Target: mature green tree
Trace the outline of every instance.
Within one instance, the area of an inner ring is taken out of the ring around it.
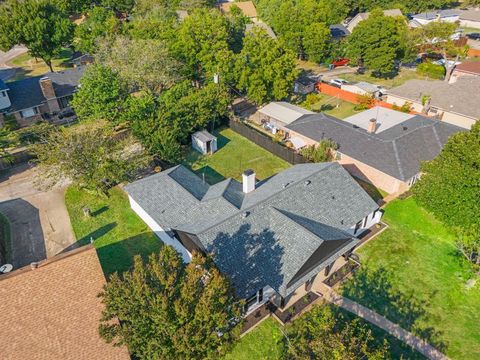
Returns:
[[[94,4],[94,1],[90,0],[52,0],[52,3],[56,4],[59,8],[67,14],[77,14],[82,13],[82,12],[87,10],[88,8]]]
[[[139,8],[139,4],[137,4],[135,16],[133,20],[128,23],[128,32],[131,37],[137,39],[154,39],[169,42],[175,38],[175,34],[177,22],[177,14],[173,7],[157,5],[148,6],[149,2],[146,2],[144,7]]]
[[[473,270],[480,271],[480,224],[477,224],[465,229],[457,229],[457,236],[456,245],[459,252],[472,266]]]
[[[458,2],[455,0],[418,0],[414,1],[408,0],[348,0],[347,4],[352,13],[370,11],[376,8],[388,9],[397,8],[401,8],[404,12],[417,13],[429,10],[439,9],[451,7]]]
[[[201,8],[205,8],[212,7],[216,4],[216,0],[180,0],[179,3],[178,7],[182,9],[191,10]]]
[[[103,119],[115,122],[118,120],[121,111],[122,105],[127,95],[125,87],[117,72],[106,66],[95,64],[87,67],[83,76],[80,80],[78,91],[74,95],[71,105],[75,111],[80,120],[96,120]]]
[[[116,136],[109,126],[102,123],[93,124],[89,123],[67,128],[57,128],[49,133],[41,144],[37,144],[34,148],[34,152],[38,160],[39,185],[49,187],[61,181],[68,180],[82,188],[106,194],[111,187],[121,182],[133,179],[138,169],[145,167],[148,163],[149,158],[145,155],[142,147],[131,136]]]
[[[288,339],[287,356],[292,359],[320,359],[351,360],[362,359],[379,360],[388,358],[388,346],[385,342],[382,347],[375,344],[375,340],[371,332],[366,326],[361,324],[358,319],[353,320],[349,320],[339,313],[335,313],[330,306],[316,306],[310,311],[293,322],[287,333]]]
[[[479,168],[480,160],[480,121],[477,122],[470,131],[457,133],[450,138],[439,155],[433,161],[425,162],[422,166],[423,176],[412,189],[418,202],[433,213],[440,220],[453,227],[457,226],[468,228],[480,223],[480,172]]]
[[[255,29],[244,38],[244,46],[241,52],[237,57],[235,72],[238,77],[237,84],[238,88],[246,92],[249,98],[259,104],[274,100],[279,100],[287,97],[293,88],[293,84],[298,75],[298,71],[296,68],[295,56],[292,51],[284,49],[279,42],[269,37],[267,33],[262,29]]]
[[[113,10],[116,11],[129,13],[131,11],[135,4],[135,0],[100,0],[101,5],[108,8]]]
[[[119,24],[114,12],[103,7],[95,6],[88,14],[86,20],[75,28],[75,39],[74,44],[76,49],[85,53],[92,53],[95,51],[98,40],[103,37],[110,37],[115,34]]]
[[[159,93],[164,89],[172,86],[181,79],[182,64],[171,56],[167,47],[163,41],[152,39],[133,39],[119,36],[111,43],[107,41],[101,43],[96,53],[97,60],[104,65],[114,70],[126,83],[131,91],[142,89],[146,89],[154,93]]]
[[[330,29],[323,23],[312,23],[306,27],[305,32],[303,39],[304,48],[307,56],[310,61],[320,62],[326,59],[330,54],[331,40],[331,36]]]
[[[29,50],[30,55],[42,59],[53,73],[52,59],[61,52],[62,48],[70,45],[72,38],[74,25],[62,11],[51,2],[46,0],[26,0],[22,1],[14,0],[10,0],[0,6],[0,49],[7,51],[14,45],[22,44],[26,46]]]
[[[196,253],[188,265],[184,264],[179,254],[171,246],[163,246],[159,253],[150,255],[148,263],[144,263],[139,256],[135,257],[133,270],[122,275],[115,273],[105,287],[101,297],[105,307],[101,321],[100,334],[106,341],[118,345],[127,345],[132,354],[138,359],[214,359],[222,357],[228,350],[230,346],[238,336],[239,326],[233,322],[240,317],[241,305],[233,298],[230,284],[213,265],[211,261]]]
[[[229,27],[228,20],[218,10],[196,9],[181,23],[172,40],[172,48],[173,52],[179,60],[186,64],[191,77],[198,81],[213,77],[214,74],[219,73],[230,63],[233,55],[229,47]]]
[[[402,19],[398,19],[389,16],[385,16],[381,10],[377,9],[371,13],[368,19],[360,22],[354,29],[348,40],[347,54],[354,62],[361,61],[369,68],[381,74],[386,74],[391,73],[394,69],[395,60],[402,58],[405,50],[404,34],[407,30],[405,21]]]

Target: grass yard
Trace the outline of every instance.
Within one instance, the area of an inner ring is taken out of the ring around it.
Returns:
[[[319,94],[319,101],[311,105],[310,108],[312,111],[319,112],[323,112],[327,114],[338,118],[343,119],[358,113],[354,108],[355,104],[330,96],[323,94]]]
[[[416,204],[412,197],[405,200],[397,200],[387,205],[384,219],[391,227],[358,251],[363,265],[352,280],[344,284],[342,290],[345,295],[374,310],[420,336],[444,352],[453,359],[480,359],[480,282],[470,290],[466,286],[467,281],[474,276],[465,262],[457,256],[454,244],[454,236],[430,214]]]
[[[160,249],[161,242],[147,226],[131,209],[126,195],[120,188],[114,188],[108,198],[83,191],[71,186],[66,190],[65,200],[75,235],[80,245],[88,244],[93,239],[104,273],[108,275],[116,271],[124,271],[129,269],[132,264],[133,256],[139,254],[145,257]],[[91,217],[84,216],[83,207],[88,207],[91,211]]]
[[[8,80],[13,81],[20,80],[25,78],[32,77],[44,74],[50,71],[48,67],[43,60],[39,59],[37,60],[29,55],[28,53],[24,53],[11,60],[8,65],[15,68],[16,72],[15,76]],[[72,55],[72,51],[69,49],[64,49],[57,58],[52,60],[52,65],[55,71],[62,70],[73,67],[71,64],[65,63],[70,59]]]
[[[342,78],[350,82],[358,82],[363,81],[373,83],[382,86],[386,88],[391,88],[399,86],[410,80],[414,79],[418,79],[429,80],[429,78],[424,76],[419,75],[415,70],[411,70],[402,68],[396,76],[392,78],[381,78],[373,77],[369,71],[362,75],[353,73],[339,75],[339,78]]]
[[[190,149],[184,161],[184,165],[190,168],[202,177],[205,173],[205,179],[209,184],[213,184],[230,177],[240,181],[243,171],[250,168],[256,172],[257,179],[262,180],[283,170],[290,166],[288,163],[265,150],[227,127],[214,132],[217,137],[218,147],[218,151],[211,155],[203,155],[192,149]]]

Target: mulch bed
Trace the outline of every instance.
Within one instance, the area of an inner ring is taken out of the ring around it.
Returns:
[[[243,327],[241,332],[242,334],[246,332],[256,325],[265,318],[267,317],[276,310],[275,306],[269,302],[267,302],[247,316],[248,317],[244,318]]]
[[[302,312],[306,308],[316,301],[320,296],[312,292],[310,292],[304,296],[283,312],[279,308],[274,312],[275,316],[284,324],[290,321]]]
[[[335,272],[330,275],[324,282],[328,286],[332,287],[344,279],[351,273],[355,271],[360,265],[356,262],[352,260],[350,260]]]

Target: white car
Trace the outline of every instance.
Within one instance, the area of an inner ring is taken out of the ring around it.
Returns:
[[[449,60],[447,61],[448,67],[451,67],[462,64],[460,63],[462,62],[456,61],[456,62],[452,60]],[[434,64],[445,66],[445,60],[443,59],[437,61],[435,61]]]
[[[333,79],[329,81],[329,84],[334,86],[337,87],[341,88],[342,85],[348,84],[348,82],[346,80],[338,78],[339,79]]]

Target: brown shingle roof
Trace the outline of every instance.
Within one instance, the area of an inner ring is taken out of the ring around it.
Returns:
[[[91,359],[114,360],[131,359],[125,347],[118,348],[104,342],[98,335],[98,326],[103,306],[97,295],[102,289],[105,279],[95,249],[87,246],[56,257],[39,264],[38,269],[32,270],[28,267],[0,277],[0,346],[2,359],[22,359],[74,360]]]
[[[238,6],[238,7],[242,12],[245,16],[250,18],[257,17],[257,12],[255,6],[252,1],[246,1],[242,2],[235,2],[231,3],[229,2],[220,4],[220,10],[225,13],[228,13],[233,5]]]
[[[480,75],[480,62],[470,61],[472,62],[464,62],[460,64],[455,67],[455,71],[459,71],[477,75]]]

